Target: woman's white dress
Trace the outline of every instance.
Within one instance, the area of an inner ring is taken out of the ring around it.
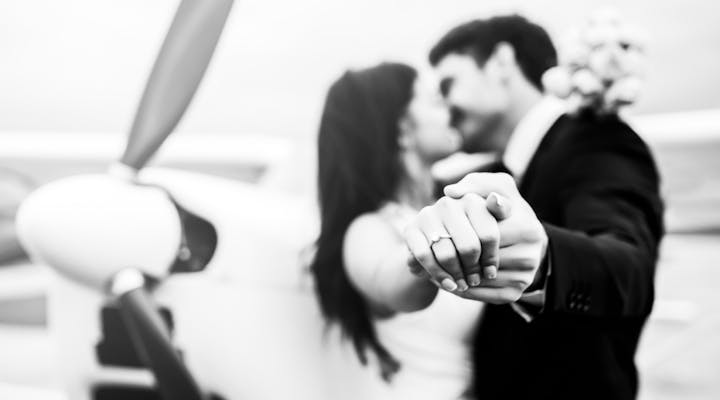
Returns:
[[[468,388],[472,378],[472,340],[483,306],[481,302],[463,299],[440,289],[436,298],[430,306],[423,310],[411,313],[400,313],[388,318],[375,320],[374,322],[379,340],[401,364],[401,369],[384,388],[383,398],[420,400],[461,399]],[[388,203],[379,212],[400,235],[412,216],[417,215],[417,211],[396,203]],[[373,369],[377,372],[377,366],[373,365]]]

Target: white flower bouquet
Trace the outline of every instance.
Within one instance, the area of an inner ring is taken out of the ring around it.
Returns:
[[[558,43],[559,65],[546,71],[542,79],[545,90],[549,93],[568,101],[570,110],[576,112],[587,110],[603,115],[616,114],[621,107],[634,103],[637,99],[642,85],[644,56],[647,36],[640,30],[623,23],[616,13],[608,11],[592,15],[582,27],[569,33]]]

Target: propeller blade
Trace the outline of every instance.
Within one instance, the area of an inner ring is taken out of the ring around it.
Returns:
[[[182,0],[177,11],[154,65],[138,108],[129,136],[127,146],[120,160],[122,164],[138,170],[144,166],[176,126],[191,100],[206,70],[230,11],[233,0]]]
[[[155,378],[158,389],[163,399],[184,400],[206,400],[199,387],[172,344],[169,333],[155,304],[144,286],[144,280],[138,270],[124,270],[116,278],[114,284],[125,285],[128,279],[132,282],[130,287],[118,290],[117,303],[127,327],[132,341],[142,360],[151,370]]]

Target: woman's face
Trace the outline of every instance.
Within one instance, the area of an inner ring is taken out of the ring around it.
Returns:
[[[462,140],[458,131],[450,126],[450,112],[443,98],[439,92],[439,88],[428,75],[419,75],[414,84],[414,92],[405,117],[402,123],[403,127],[402,132],[407,150],[414,150],[424,159],[432,162],[446,157],[460,149]]]

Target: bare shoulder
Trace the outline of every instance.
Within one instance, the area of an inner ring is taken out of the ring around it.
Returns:
[[[383,215],[377,212],[362,214],[350,223],[343,242],[343,258],[346,270],[355,284],[362,284],[356,280],[364,280],[385,260],[392,252],[397,251],[398,246],[402,243],[399,236]]]
[[[384,248],[392,248],[401,242],[401,238],[384,216],[377,212],[372,212],[361,215],[351,222],[345,235],[344,242],[343,251],[346,255],[357,252],[364,253],[368,253],[368,249],[373,249],[372,253],[376,253]]]

